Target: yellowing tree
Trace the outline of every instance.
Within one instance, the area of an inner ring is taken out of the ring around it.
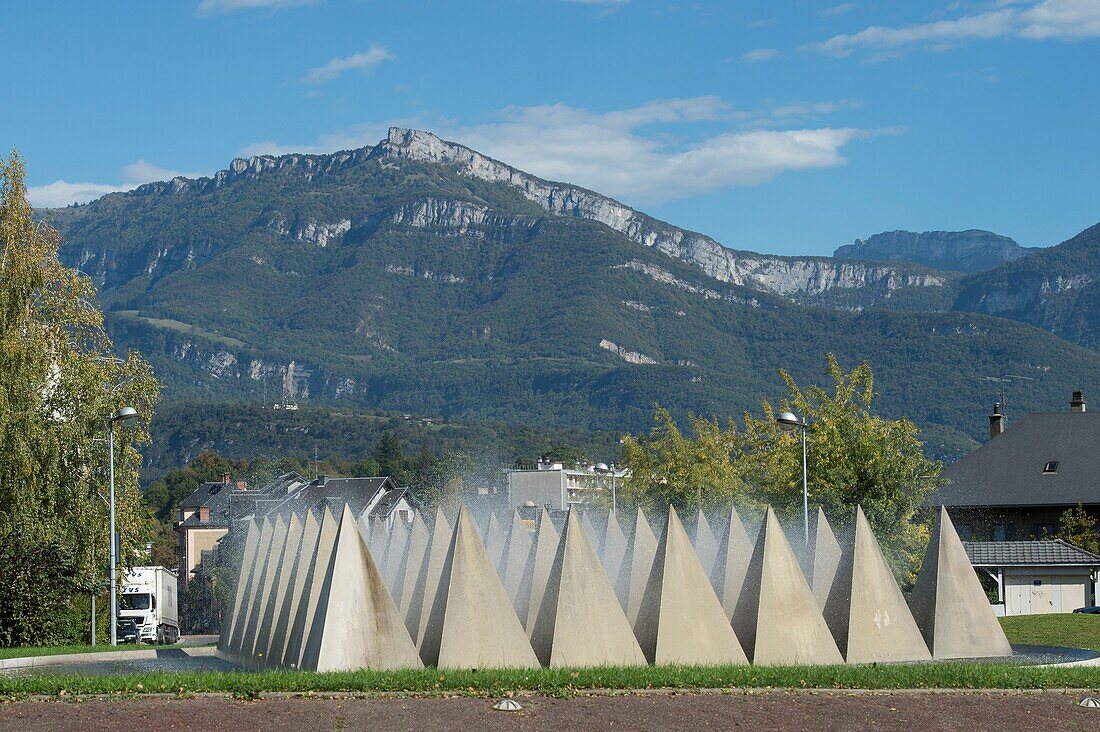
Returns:
[[[23,163],[14,151],[8,160],[0,160],[0,645],[77,641],[87,617],[81,614],[85,594],[107,580],[108,544],[106,419],[122,405],[134,406],[141,416],[116,442],[116,480],[119,488],[118,519],[123,562],[133,556],[149,520],[138,491],[140,456],[130,444],[148,439],[148,425],[159,390],[149,365],[134,353],[119,361],[112,354],[91,281],[58,261],[59,234],[51,227],[35,220],[26,196]]]

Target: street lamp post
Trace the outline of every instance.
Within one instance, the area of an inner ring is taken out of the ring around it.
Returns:
[[[117,554],[116,511],[115,495],[114,438],[115,423],[127,422],[137,417],[138,413],[131,407],[123,407],[108,420],[109,482],[110,543],[110,645],[117,646],[117,579],[116,574],[118,558]]]
[[[776,418],[777,424],[785,431],[790,431],[797,428],[801,429],[802,457],[802,478],[804,521],[804,544],[809,545],[808,493],[807,458],[807,432],[808,424],[805,418],[801,420],[791,412],[785,411]]]

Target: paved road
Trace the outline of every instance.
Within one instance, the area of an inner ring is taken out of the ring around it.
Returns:
[[[714,729],[777,730],[903,730],[907,732],[937,732],[941,730],[1089,730],[1100,730],[1100,710],[1079,707],[1077,695],[1059,692],[1027,693],[914,693],[771,692],[691,695],[652,694],[567,699],[519,698],[526,708],[520,712],[492,711],[490,700],[457,698],[447,699],[320,699],[280,698],[249,702],[222,698],[113,700],[109,701],[31,701],[0,704],[0,730],[31,732],[75,729],[85,732],[100,730],[287,730],[443,730],[691,730]]]

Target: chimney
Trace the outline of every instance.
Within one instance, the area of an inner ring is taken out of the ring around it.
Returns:
[[[1002,434],[1005,429],[1005,416],[1001,411],[1001,404],[995,403],[993,407],[993,413],[989,415],[990,429],[990,440]]]
[[[230,473],[222,473],[220,476],[219,482],[223,484],[228,484],[231,482]]]
[[[247,486],[246,481],[242,480],[238,480],[236,483],[237,490],[246,490]]]
[[[1070,411],[1083,413],[1086,412],[1086,404],[1083,395],[1083,391],[1077,390],[1072,393],[1072,397],[1070,403]]]

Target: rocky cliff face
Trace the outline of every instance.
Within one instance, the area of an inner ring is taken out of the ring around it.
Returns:
[[[699,267],[708,275],[722,281],[780,295],[799,302],[811,301],[832,290],[867,288],[870,298],[886,299],[902,288],[943,288],[949,280],[942,275],[884,263],[838,262],[828,258],[771,256],[727,249],[708,236],[681,229],[648,216],[610,198],[576,186],[543,180],[455,143],[447,142],[428,132],[391,127],[387,138],[372,153],[379,157],[456,166],[463,175],[490,182],[503,183],[518,189],[525,197],[550,213],[598,221],[638,243]]]
[[[858,239],[852,244],[839,247],[834,253],[834,257],[843,259],[882,260],[909,262],[940,269],[969,273],[985,271],[1027,255],[1031,250],[1021,246],[1010,238],[981,230],[953,231],[936,231],[919,233],[907,231],[884,232],[865,239]]]

